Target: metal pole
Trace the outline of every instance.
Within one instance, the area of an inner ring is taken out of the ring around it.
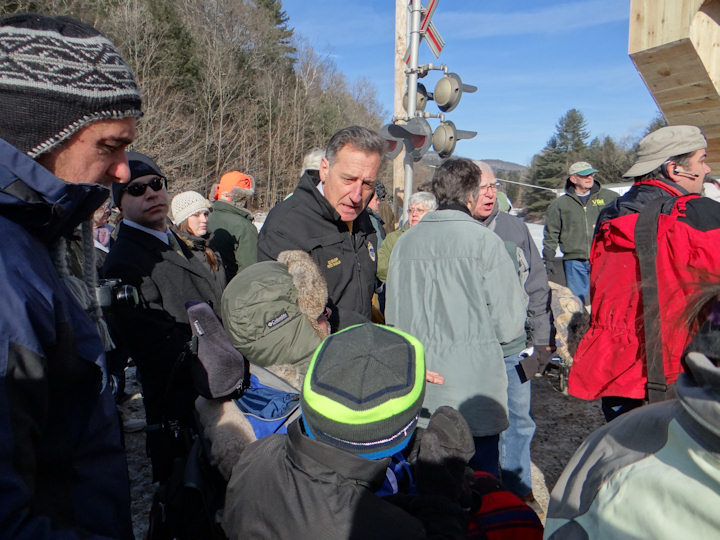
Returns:
[[[410,72],[407,77],[408,102],[407,109],[408,117],[411,119],[415,117],[416,110],[417,90],[417,74],[420,37],[421,9],[421,0],[412,0],[412,4],[410,20],[410,59],[408,68]],[[406,147],[404,161],[404,186],[403,209],[403,219],[406,223],[408,219],[408,199],[412,193],[413,185],[413,161],[410,152],[411,149]]]
[[[395,73],[394,84],[394,118],[406,118],[407,113],[402,104],[406,85],[405,62],[404,58],[408,47],[409,19],[408,0],[396,0],[395,18],[396,22],[395,29],[395,56],[394,69]],[[393,212],[397,217],[398,224],[402,219],[402,207],[399,203],[399,195],[404,188],[404,149],[392,162],[393,176]]]

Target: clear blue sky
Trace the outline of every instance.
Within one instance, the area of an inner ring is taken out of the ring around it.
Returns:
[[[629,0],[440,0],[433,21],[447,44],[438,61],[421,42],[420,63],[446,64],[466,82],[479,87],[478,93],[464,95],[460,105],[446,116],[459,128],[479,132],[475,139],[459,141],[455,154],[478,159],[501,159],[527,165],[534,154],[541,150],[553,132],[557,121],[568,109],[577,108],[584,114],[592,137],[609,135],[616,138],[639,138],[658,110],[627,53]],[[362,3],[337,0],[283,0],[283,6],[296,33],[304,37],[319,54],[331,57],[350,81],[365,75],[374,82],[379,100],[391,119],[393,99],[394,0],[368,0]],[[431,91],[439,75],[435,73],[424,80]],[[425,110],[438,112],[433,102]],[[429,120],[434,129],[439,121]]]

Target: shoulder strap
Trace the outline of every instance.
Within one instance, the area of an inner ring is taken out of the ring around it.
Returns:
[[[634,231],[635,237],[635,250],[639,260],[643,309],[647,379],[646,385],[648,401],[652,403],[668,399],[661,337],[661,326],[659,312],[658,287],[656,265],[658,221],[663,205],[668,199],[661,197],[648,202],[638,216]]]

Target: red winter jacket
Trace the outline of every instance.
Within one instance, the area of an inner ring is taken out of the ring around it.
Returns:
[[[666,198],[658,223],[656,269],[657,273],[660,326],[665,375],[668,384],[674,383],[681,369],[680,361],[681,355],[690,338],[683,314],[697,289],[694,284],[709,279],[719,279],[720,271],[720,204],[708,198],[687,194],[678,185],[662,180],[644,180],[635,183],[631,190],[604,209],[599,217],[591,253],[591,283],[592,315],[590,328],[579,344],[570,373],[568,385],[570,394],[579,398],[591,400],[606,396],[616,396],[641,399],[646,397],[647,378],[642,298],[640,292],[640,270],[635,248],[634,231],[639,212],[651,199]]]

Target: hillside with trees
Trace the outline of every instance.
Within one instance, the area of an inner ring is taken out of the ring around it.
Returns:
[[[380,127],[384,113],[377,100],[374,86],[366,80],[348,81],[331,60],[318,55],[308,44],[294,37],[293,30],[279,0],[19,0],[0,3],[0,16],[25,11],[74,16],[95,26],[117,45],[134,72],[143,96],[144,112],[133,148],[155,157],[169,178],[171,194],[192,188],[206,195],[222,173],[235,168],[256,177],[257,191],[252,207],[268,209],[292,191],[299,178],[299,168],[305,153],[315,146],[324,146],[332,133],[346,125],[359,124],[374,128]]]

